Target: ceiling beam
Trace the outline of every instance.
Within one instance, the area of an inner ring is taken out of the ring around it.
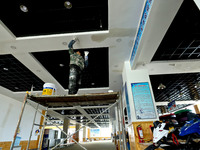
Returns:
[[[49,115],[57,118],[61,120],[62,121],[64,121],[64,117],[60,114],[59,113],[52,110],[48,110],[47,113],[47,115]],[[49,120],[50,120],[50,119],[49,118]],[[51,119],[51,121],[52,121],[52,120]]]
[[[133,65],[132,69],[137,69],[137,65],[150,63],[156,51],[162,40],[170,25],[173,20],[183,1],[184,0],[175,0],[177,1],[171,0],[154,0],[152,7],[149,14],[148,19],[141,38],[138,48]]]
[[[82,114],[77,114],[79,115],[75,114],[73,115],[65,115],[63,116],[70,117],[80,117],[85,115]],[[90,116],[96,116],[100,114],[98,114],[87,114]],[[104,115],[111,115],[108,113],[104,113],[106,114],[101,114]]]
[[[80,107],[82,106],[73,106],[86,117],[99,128],[102,128],[94,121],[96,120],[92,120],[94,119],[82,108]]]
[[[109,120],[103,121],[97,121],[96,119],[94,120],[98,122],[96,123],[106,122],[104,123],[109,123],[110,121]],[[81,121],[81,123],[86,123],[90,121],[88,120],[83,120],[85,121]],[[76,119],[76,121],[77,121],[77,120]]]
[[[194,1],[199,9],[200,11],[200,1],[198,0],[194,0]]]
[[[38,77],[43,81],[47,83],[49,82],[50,83],[55,83],[57,90],[60,90],[58,91],[57,92],[57,93],[62,94],[66,94],[66,91],[65,90],[55,78],[50,74],[49,73],[33,56],[28,53],[24,53],[22,54],[20,53],[16,54],[16,53],[12,55],[28,68]]]
[[[87,109],[91,109],[102,108],[106,108],[110,106],[111,105],[108,105],[104,106],[84,106],[80,108]],[[55,108],[50,108],[47,110],[68,110],[77,109],[74,107],[59,107]]]
[[[82,121],[80,120],[86,121],[89,119],[76,119],[76,121]],[[104,120],[109,121],[111,119],[94,119],[98,121],[99,120]]]
[[[199,68],[200,60],[180,60],[178,61],[154,61],[149,64],[143,65],[138,66],[137,69],[147,69],[149,73],[149,75],[169,74],[186,73],[193,73],[200,72],[200,66]]]
[[[182,101],[175,101],[176,105],[183,104],[193,104],[200,103],[200,100],[194,100],[196,101],[192,100],[186,100]],[[156,102],[156,106],[164,106],[168,105],[169,102]]]

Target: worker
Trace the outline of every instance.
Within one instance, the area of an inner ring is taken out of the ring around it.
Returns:
[[[70,41],[70,43],[68,45],[70,58],[70,62],[69,79],[69,83],[68,87],[69,91],[68,93],[69,95],[73,94],[77,94],[79,87],[79,86],[81,83],[81,75],[84,68],[84,53],[82,53],[78,50],[75,51],[73,48],[73,46],[77,41],[79,39],[75,38],[74,40]]]

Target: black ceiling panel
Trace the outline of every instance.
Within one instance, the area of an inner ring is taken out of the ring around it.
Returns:
[[[26,91],[30,91],[33,84],[33,90],[36,91],[40,91],[44,88],[43,87],[44,82],[41,80],[14,57],[13,56],[9,54],[10,55],[0,55],[0,86],[1,86],[10,90],[14,92]]]
[[[90,0],[77,0],[69,1],[72,5],[72,9],[68,9],[64,6],[65,0],[19,0],[9,1],[3,0],[5,1],[1,1],[0,10],[0,19],[17,37],[39,35],[55,34],[64,33],[81,32],[88,31],[93,31],[108,30],[108,0],[102,0],[98,1]],[[27,12],[22,11],[20,8],[22,6],[27,8]]]
[[[158,48],[158,49],[153,58],[152,61],[159,60],[175,60],[196,59],[200,59],[200,13],[199,8],[198,8],[193,0],[184,0],[179,10],[170,26],[161,43]]]
[[[92,49],[82,49],[79,51],[89,51],[88,60],[88,67],[86,67],[83,71],[82,75],[82,79],[80,88],[96,88],[107,87],[109,86],[109,82],[108,59],[108,48],[94,48]],[[61,51],[41,52],[32,53],[35,58],[44,66],[65,89],[68,89],[69,66],[69,55],[67,50],[61,50]]]
[[[185,74],[177,74],[159,75],[152,75],[150,76],[151,84],[152,86],[155,99],[156,102],[168,101],[173,100],[179,101],[184,100],[196,100],[200,98],[200,73],[189,73]],[[160,83],[161,83],[167,87],[164,89],[158,89],[158,87]]]
[[[105,109],[108,109],[106,108],[96,108],[92,109],[83,109],[89,114],[98,114],[102,113]],[[108,110],[103,113],[109,113],[109,108]]]

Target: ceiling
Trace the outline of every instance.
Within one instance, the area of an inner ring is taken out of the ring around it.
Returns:
[[[53,1],[55,0],[42,0],[44,1],[36,0],[28,0],[30,1],[22,0],[16,0],[11,5],[9,1],[2,2],[2,6],[0,12],[1,20],[11,31],[16,37],[32,36],[43,35],[66,33],[78,32],[95,31],[108,30],[108,0],[102,0],[97,2],[90,0],[83,1],[79,0],[73,1],[71,9],[68,9],[64,6],[65,0]]]
[[[122,84],[122,76],[123,62],[129,59],[129,57],[140,17],[145,0],[138,1],[136,0],[129,0],[125,3],[119,0],[106,0],[96,1],[88,0],[84,1],[78,0],[73,1],[71,10],[64,6],[65,0],[53,1],[45,0],[41,1],[37,0],[29,0],[31,1],[21,0],[19,1],[15,0],[11,5],[9,1],[2,1],[0,8],[0,50],[1,76],[3,76],[0,81],[0,93],[18,100],[22,101],[26,91],[32,91],[32,93],[41,95],[44,83],[53,83],[57,86],[57,95],[67,95],[68,91],[68,85],[69,57],[67,44],[76,36],[80,40],[74,45],[74,49],[78,49],[85,52],[89,52],[88,59],[88,66],[83,72],[82,83],[78,93],[80,94],[95,93],[105,93],[109,90],[116,92],[120,91]],[[49,110],[49,113],[57,118],[64,120],[65,115],[82,115],[71,119],[77,122],[83,122],[88,120],[82,120],[95,117],[89,114],[98,114],[108,107],[100,104],[99,108],[82,109],[83,105],[74,106],[71,110],[57,111]],[[105,115],[100,116],[94,120],[97,123],[88,125],[91,127],[109,127],[110,110],[108,110]],[[77,121],[80,116],[81,121]],[[88,117],[84,118],[85,114]]]
[[[171,24],[160,44],[155,54],[152,59],[152,61],[179,60],[187,60],[189,61],[193,59],[198,60],[200,55],[200,20],[197,18],[200,18],[200,12],[197,6],[194,1],[185,0],[182,4]],[[200,77],[198,72],[196,73],[185,73],[162,75],[151,75],[150,77],[155,98],[158,103],[160,101],[173,100],[179,101],[184,100],[198,100],[200,91],[199,90],[199,86],[195,85],[199,82]],[[159,83],[163,83],[166,87],[165,89],[158,89]]]
[[[55,83],[57,90],[57,94],[65,96],[68,92],[68,66],[69,58],[67,45],[74,37],[78,37],[79,41],[74,45],[74,49],[78,49],[89,52],[88,59],[89,65],[84,71],[82,84],[78,94],[95,93],[103,93],[112,90],[116,92],[120,91],[122,86],[122,73],[124,61],[129,61],[130,56],[138,26],[143,9],[146,0],[127,0],[125,3],[119,0],[103,0],[98,2],[90,0],[83,1],[75,0],[72,4],[72,9],[65,8],[64,1],[30,0],[29,2],[21,0],[19,1],[14,1],[11,6],[9,1],[2,1],[0,8],[0,56],[1,70],[0,93],[18,100],[22,101],[26,91],[30,91],[32,86],[34,94],[42,94],[42,87],[45,82]],[[134,63],[134,69],[148,69],[156,102],[166,101],[175,99],[182,100],[177,94],[181,91],[187,96],[184,100],[188,100],[195,99],[195,95],[199,94],[199,89],[193,86],[199,78],[199,61],[200,51],[199,47],[200,39],[200,32],[199,9],[193,1],[187,0],[154,0],[137,52]],[[88,114],[95,113],[100,113],[103,109],[98,108],[94,110],[85,110]],[[162,83],[166,85],[166,89],[162,90],[157,89],[158,83]],[[109,115],[101,117],[105,126]],[[53,112],[62,119],[61,111]],[[23,12],[20,8],[27,6],[28,12]],[[64,114],[71,112],[65,110]],[[75,111],[78,113],[77,107]],[[9,70],[3,69],[8,68]]]

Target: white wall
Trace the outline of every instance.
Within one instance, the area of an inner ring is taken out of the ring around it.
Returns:
[[[0,115],[1,113],[0,122],[0,141],[12,141],[17,125],[17,124],[21,110],[22,104],[23,103],[16,100],[0,94]],[[20,127],[20,132],[19,136],[23,139],[20,140],[28,140],[32,126],[34,116],[35,112],[35,109],[30,106],[27,103],[26,105]],[[38,138],[35,135],[34,131],[40,127],[35,126],[33,132],[33,134],[31,140],[35,140]],[[39,124],[41,115],[37,113],[36,120],[35,124],[36,123]]]
[[[100,133],[101,137],[111,137],[111,133],[112,129],[110,128],[101,128],[100,131],[101,135]]]

